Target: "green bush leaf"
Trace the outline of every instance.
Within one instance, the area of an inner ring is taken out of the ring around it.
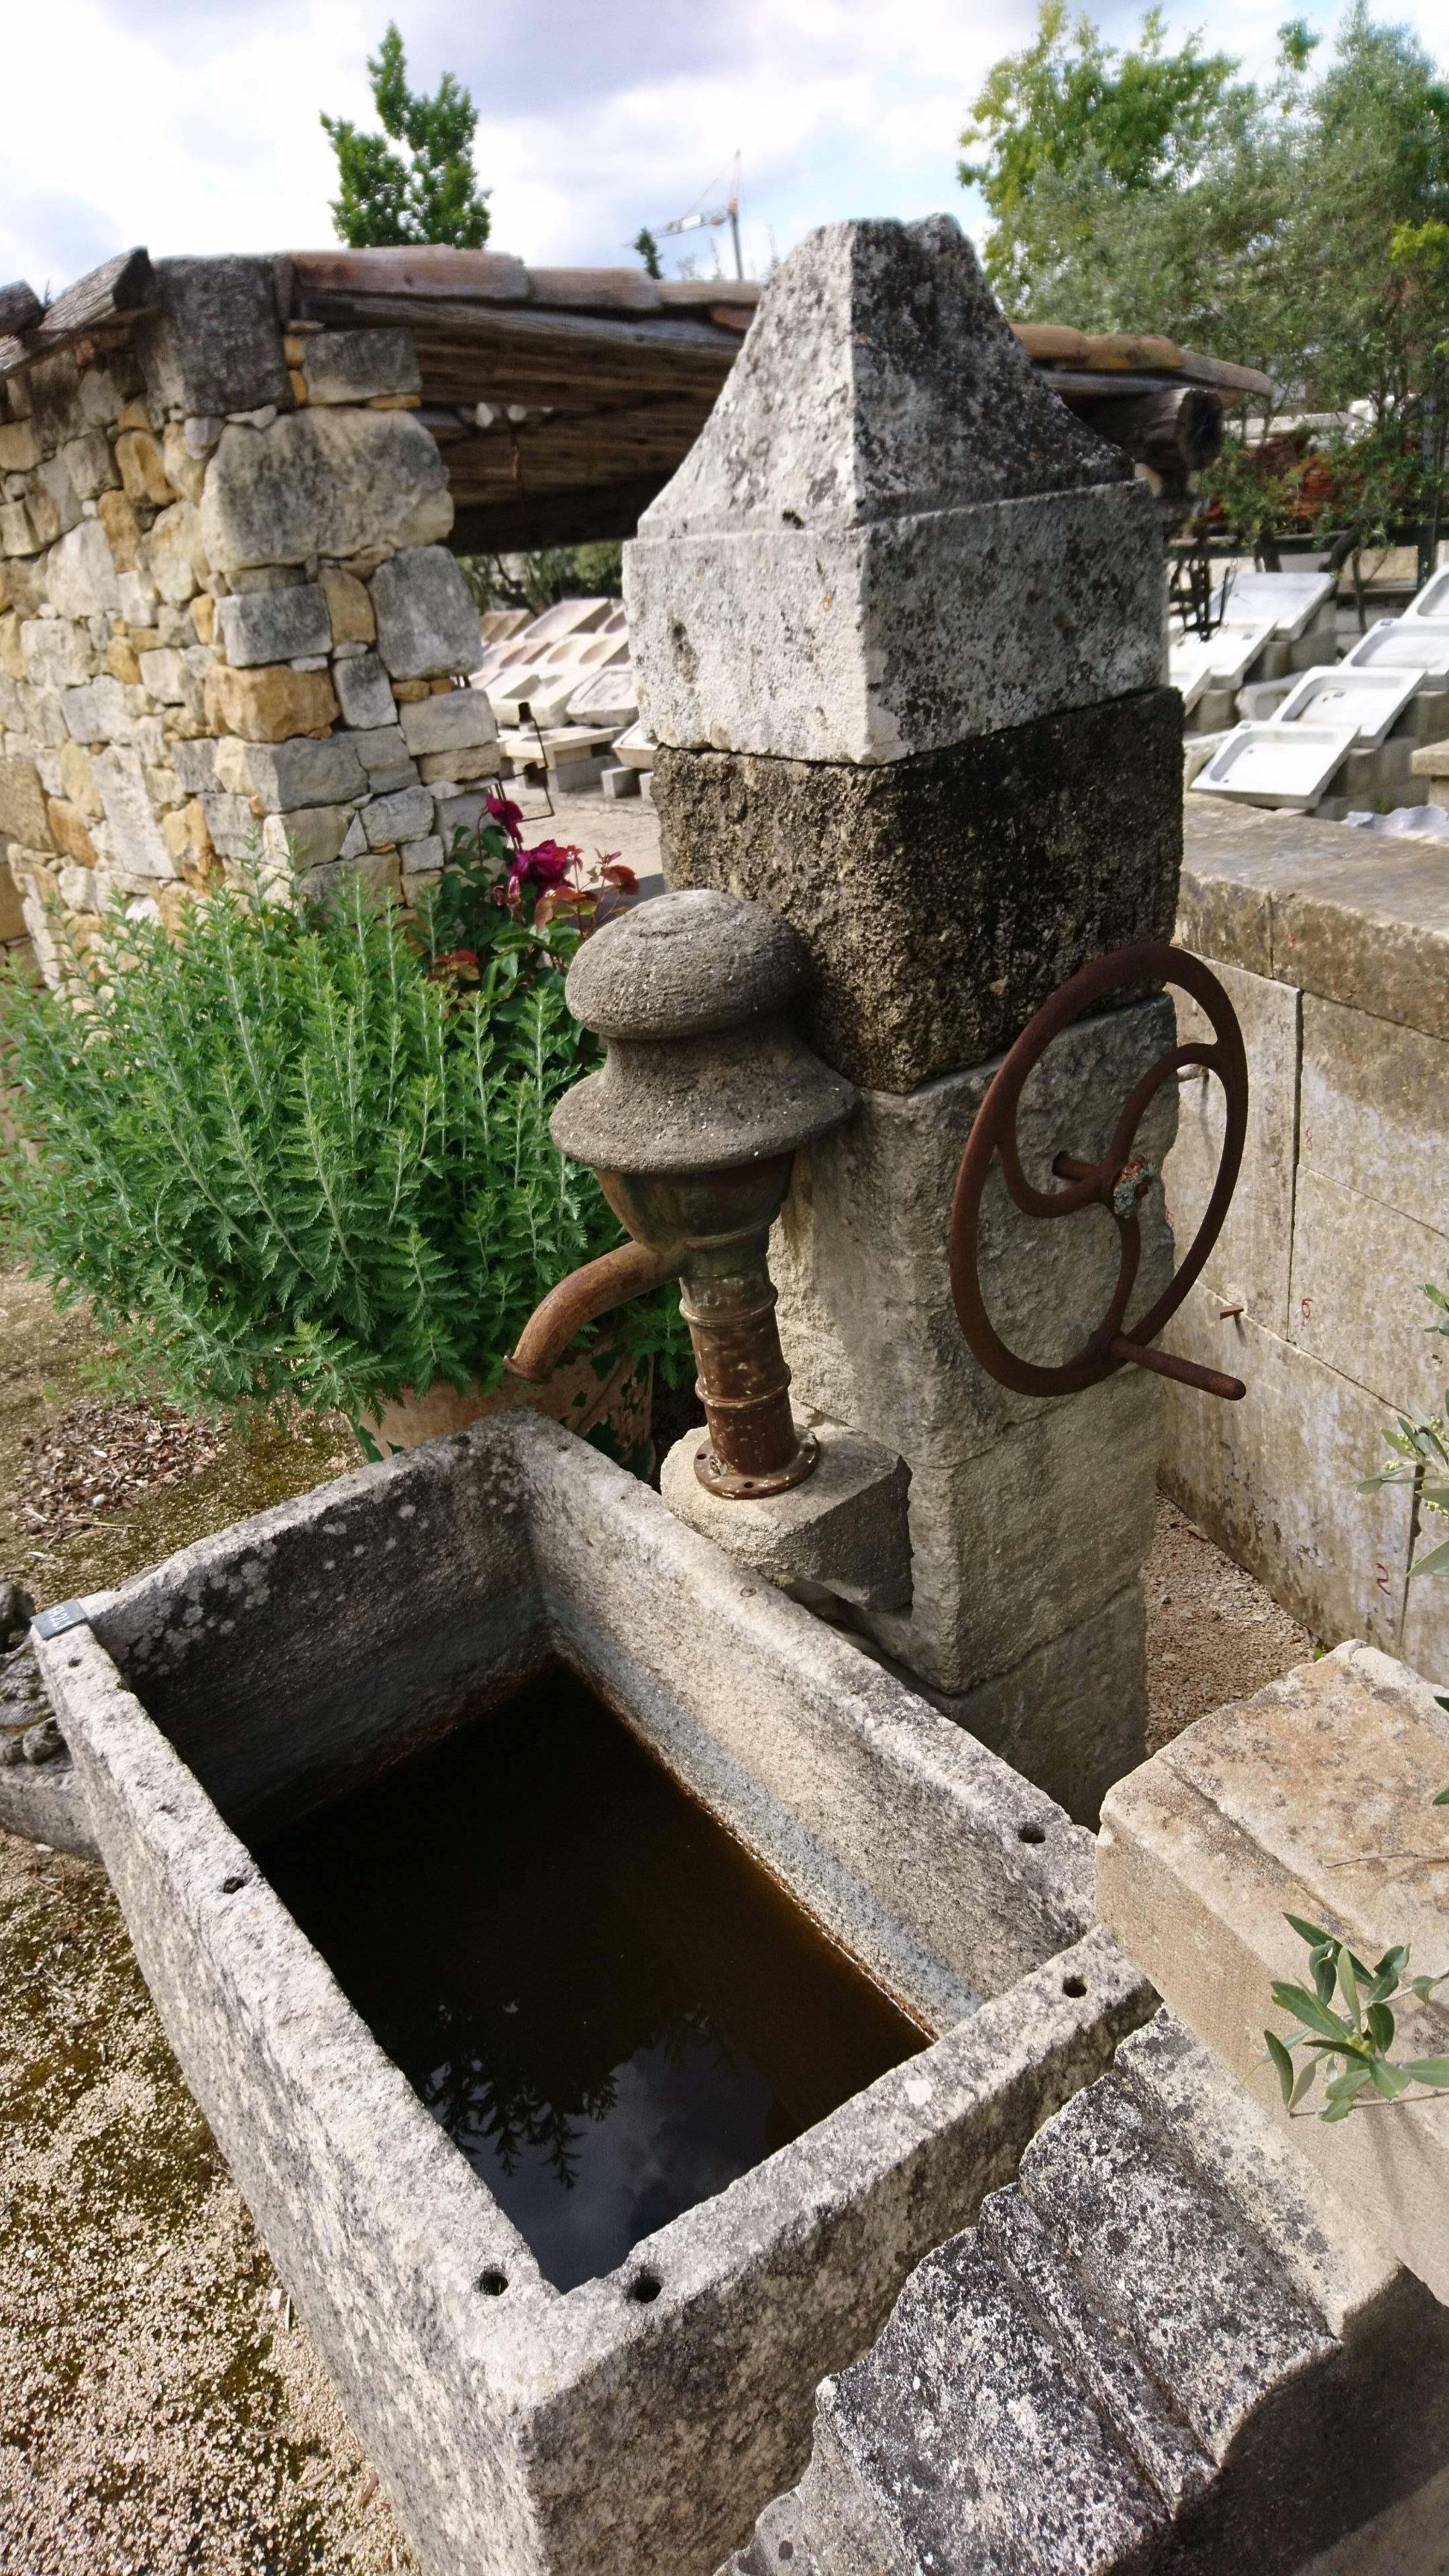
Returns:
[[[1411,2079],[1403,2069],[1379,2058],[1374,2058],[1369,2064],[1369,2073],[1378,2092],[1387,2100],[1395,2100],[1406,2090]]]
[[[1432,2086],[1449,2088],[1449,2055],[1441,2055],[1401,2062],[1399,2070],[1405,2077]]]
[[[1282,2009],[1294,2015],[1307,2029],[1336,2044],[1346,2043],[1351,2035],[1348,2024],[1320,2004],[1317,1998],[1298,1985],[1275,1981],[1272,1987],[1273,2000]]]
[[[1272,2033],[1265,2030],[1264,2036],[1269,2055],[1276,2070],[1285,2107],[1291,2107],[1299,2072],[1282,2041]]]

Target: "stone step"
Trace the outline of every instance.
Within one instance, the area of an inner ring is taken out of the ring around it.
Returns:
[[[1362,2576],[1439,2576],[1438,2538],[1402,2540],[1414,2496],[1449,2462],[1449,2313],[1355,2224],[1259,2108],[1185,2028],[1164,2011],[1120,2048],[1112,2070],[1047,2123],[1027,2150],[1016,2185],[986,2200],[978,2224],[917,2267],[873,2351],[818,2389],[814,2454],[797,2490],[771,2505],[731,2576],[1011,2576],[1161,2576],[1195,2566],[1214,2576],[1286,2576],[1362,2529]]]

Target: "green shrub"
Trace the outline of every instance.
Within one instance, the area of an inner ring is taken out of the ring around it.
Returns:
[[[463,870],[449,870],[421,944],[353,891],[325,915],[232,893],[188,908],[179,935],[113,918],[84,960],[67,951],[62,992],[37,991],[13,974],[0,989],[0,1064],[22,1145],[0,1177],[0,1223],[30,1271],[51,1281],[61,1303],[85,1296],[115,1351],[112,1383],[143,1388],[188,1410],[245,1414],[283,1401],[366,1414],[407,1386],[420,1393],[436,1378],[491,1387],[535,1302],[566,1272],[622,1239],[591,1172],[564,1162],[548,1138],[549,1109],[598,1053],[563,1003],[563,970],[579,939],[581,915],[562,909],[546,864],[533,884],[516,843],[506,906],[494,889],[503,837],[486,825]],[[624,1342],[641,1353],[680,1344],[677,1302],[658,1292],[620,1316]]]

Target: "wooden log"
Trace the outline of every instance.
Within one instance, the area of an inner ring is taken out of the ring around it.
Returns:
[[[1068,326],[1041,324],[1012,324],[1011,328],[1028,356],[1037,364],[1084,364],[1088,344],[1085,333]]]
[[[461,350],[516,351],[520,357],[549,358],[562,362],[559,372],[570,372],[575,360],[594,355],[623,359],[633,380],[636,364],[654,358],[663,373],[682,363],[703,369],[716,360],[721,381],[739,352],[737,336],[712,323],[663,313],[653,316],[574,312],[556,308],[486,306],[454,301],[428,301],[403,293],[336,293],[305,288],[299,274],[298,286],[306,317],[344,328],[397,323],[414,329],[420,353],[425,343],[450,342]]]
[[[1069,406],[1085,424],[1170,480],[1207,467],[1220,452],[1222,443],[1222,402],[1216,391],[1201,384],[1180,383],[1113,396],[1067,396]]]
[[[527,301],[530,289],[525,263],[513,256],[439,245],[299,251],[288,254],[293,267],[295,292],[300,299],[318,296],[386,295],[492,304]]]
[[[0,335],[20,334],[29,330],[43,317],[44,304],[25,280],[19,280],[0,288]]]
[[[1183,349],[1181,353],[1181,372],[1190,379],[1230,392],[1255,393],[1271,398],[1277,390],[1272,379],[1261,371],[1247,366],[1222,361]]]
[[[527,272],[531,300],[538,305],[583,311],[658,312],[662,304],[659,282],[640,269],[568,268],[529,268]]]
[[[46,307],[42,319],[26,335],[26,354],[35,356],[104,323],[133,318],[155,306],[156,282],[147,250],[139,246],[117,256],[72,284]]]
[[[679,279],[657,281],[660,303],[666,308],[735,306],[753,311],[758,305],[762,291],[759,282],[716,277],[709,279]]]

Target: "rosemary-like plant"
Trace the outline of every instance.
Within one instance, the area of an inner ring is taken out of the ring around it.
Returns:
[[[564,1005],[562,971],[580,938],[580,915],[543,901],[511,836],[515,862],[505,900],[482,899],[493,851],[478,847],[468,949],[438,947],[457,924],[456,894],[445,894],[423,946],[353,891],[325,914],[228,893],[189,908],[177,934],[115,918],[84,957],[65,951],[63,989],[49,994],[12,975],[0,988],[0,1078],[8,1084],[22,1146],[0,1173],[0,1225],[33,1274],[48,1278],[62,1303],[85,1296],[112,1347],[111,1381],[193,1410],[244,1414],[285,1401],[367,1415],[408,1386],[420,1394],[437,1378],[492,1387],[532,1306],[569,1269],[620,1241],[620,1230],[591,1173],[562,1159],[547,1134],[550,1107],[598,1051]],[[682,1335],[673,1301],[657,1292],[619,1317],[626,1346],[673,1355]]]

